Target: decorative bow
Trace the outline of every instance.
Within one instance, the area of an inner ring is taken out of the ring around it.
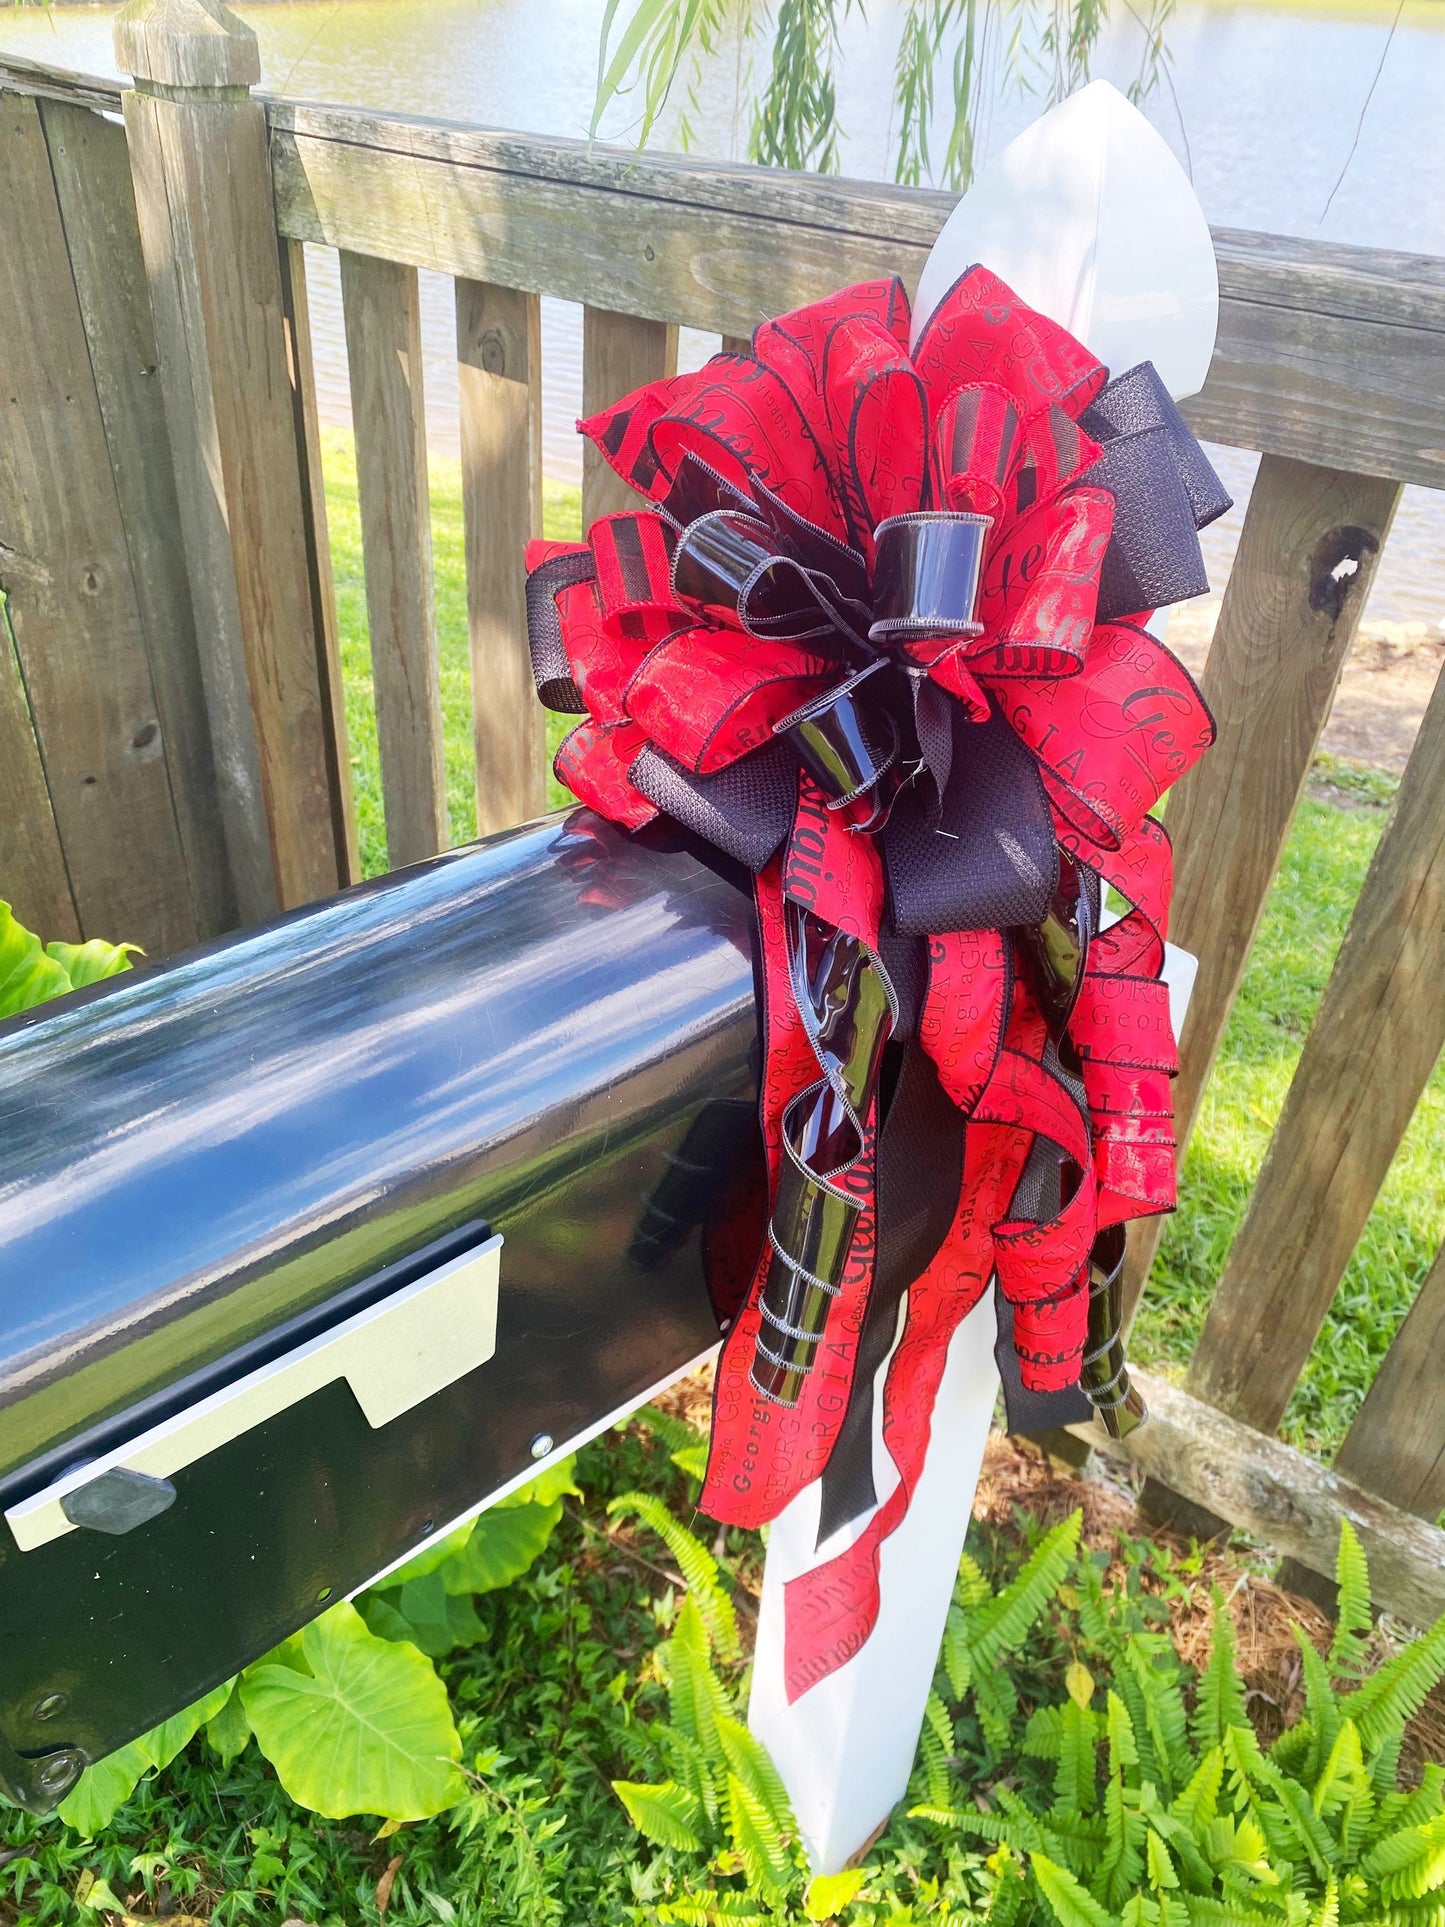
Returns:
[[[1012,1312],[1019,1384],[1034,1393],[1085,1383],[1106,1414],[1121,1412],[1128,1388],[1116,1334],[1089,1320],[1118,1271],[1123,1220],[1173,1207],[1172,1077],[1177,1065],[1161,968],[1170,871],[1167,838],[1148,810],[1211,741],[1212,723],[1191,678],[1143,625],[1154,608],[1208,588],[1196,531],[1230,502],[1148,363],[1113,381],[1083,346],[977,266],[955,283],[910,354],[908,300],[898,281],[863,284],[759,327],[749,356],[720,355],[698,373],[648,385],[581,426],[621,476],[657,507],[599,519],[584,542],[530,547],[528,609],[534,670],[543,703],[584,717],[558,751],[556,773],[584,803],[634,829],[664,813],[753,873],[761,935],[768,1236],[749,1274],[709,1283],[733,1315],[719,1370],[704,1508],[731,1523],[760,1524],[821,1474],[824,1536],[870,1507],[873,1381],[886,1358],[884,1437],[901,1478],[854,1546],[789,1588],[787,1666],[793,1696],[855,1651],[876,1616],[876,1550],[905,1510],[927,1449],[928,1421],[950,1335],[995,1274]],[[1104,883],[1132,908],[1100,930]]]

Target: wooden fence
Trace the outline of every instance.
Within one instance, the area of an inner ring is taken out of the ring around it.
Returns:
[[[544,806],[542,721],[527,671],[519,549],[540,528],[540,295],[583,304],[585,409],[673,368],[679,324],[745,338],[759,319],[855,280],[897,271],[912,285],[953,199],[943,194],[659,157],[255,95],[256,41],[216,0],[135,0],[117,31],[127,90],[0,56],[0,568],[14,650],[0,650],[0,878],[27,919],[52,934],[126,933],[160,954],[346,884],[357,872],[302,245],[339,250],[387,836],[392,864],[424,858],[447,841],[417,300],[419,266],[454,276],[472,673],[479,831],[522,820]],[[1403,483],[1445,486],[1445,262],[1218,231],[1222,324],[1207,387],[1186,409],[1199,434],[1263,454],[1203,680],[1220,740],[1170,804],[1178,868],[1172,935],[1201,958],[1176,1094],[1182,1141],[1193,1123]],[[1149,1385],[1156,1415],[1130,1445],[1148,1475],[1196,1506],[1259,1534],[1316,1574],[1330,1571],[1342,1511],[1361,1529],[1381,1603],[1418,1622],[1445,1607],[1445,1413],[1434,1341],[1445,1320],[1445,1256],[1430,1271],[1331,1470],[1272,1438],[1445,1034],[1445,684],[1431,704],[1183,1388]],[[616,507],[626,494],[608,471],[585,469],[584,516]],[[1137,1300],[1158,1240],[1155,1224],[1131,1244],[1131,1298]]]

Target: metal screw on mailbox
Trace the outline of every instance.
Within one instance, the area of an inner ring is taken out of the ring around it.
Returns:
[[[539,1460],[545,1457],[553,1450],[554,1442],[552,1436],[546,1433],[539,1433],[531,1440],[530,1453],[534,1460]]]
[[[42,1792],[48,1796],[58,1796],[64,1793],[79,1777],[83,1764],[79,1756],[72,1752],[61,1752],[50,1757],[41,1764],[37,1774],[37,1783]]]
[[[68,1697],[64,1692],[58,1691],[43,1696],[37,1701],[33,1709],[33,1718],[37,1721],[47,1721],[53,1718],[63,1710],[68,1703]]]

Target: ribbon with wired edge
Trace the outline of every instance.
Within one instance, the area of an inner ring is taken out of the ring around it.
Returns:
[[[1174,1206],[1171,1080],[1178,1066],[1161,972],[1171,873],[1168,839],[1150,809],[1211,742],[1212,722],[1192,678],[1145,626],[1152,611],[1208,588],[1197,532],[1230,501],[1149,363],[1112,379],[1083,345],[976,266],[954,284],[911,352],[908,298],[896,279],[856,286],[758,327],[750,355],[719,354],[699,372],[649,384],[580,425],[615,471],[654,507],[599,518],[583,543],[531,544],[526,607],[540,699],[579,719],[556,756],[556,774],[586,805],[634,831],[664,815],[752,875],[760,937],[761,1121],[767,1196],[737,1200],[735,1236],[710,1241],[710,1286],[725,1326],[702,1508],[721,1521],[757,1527],[815,1479],[823,1480],[820,1542],[871,1510],[855,1543],[788,1586],[784,1666],[792,1699],[856,1653],[877,1619],[879,1547],[905,1514],[925,1459],[933,1404],[952,1333],[995,1277],[1012,1320],[1014,1401],[1083,1386],[1106,1419],[1128,1392],[1120,1345],[1089,1316],[1120,1270],[1123,1223]],[[871,1468],[874,1382],[884,1362],[882,1435],[899,1480],[879,1505]],[[1101,928],[1106,885],[1130,907]]]

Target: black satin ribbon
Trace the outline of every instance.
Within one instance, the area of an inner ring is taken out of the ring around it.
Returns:
[[[1098,875],[1061,852],[1059,885],[1046,917],[1035,927],[1015,932],[1016,943],[1027,968],[1058,1059],[1056,1073],[1083,1109],[1085,1101],[1081,1064],[1066,1029],[1083,982],[1091,940],[1099,927],[1101,889]],[[1115,1224],[1097,1233],[1089,1257],[1089,1299],[1085,1347],[1078,1384],[1105,1429],[1116,1438],[1126,1437],[1146,1416],[1145,1405],[1129,1380],[1123,1336],[1123,1267],[1126,1246],[1123,1226]],[[1043,1142],[1044,1151],[1053,1150],[1059,1163],[1061,1197],[1071,1190],[1082,1175],[1062,1151]],[[1056,1416],[1044,1420],[1045,1425],[1072,1423],[1075,1419]]]
[[[986,536],[994,520],[991,516],[967,513],[926,512],[888,518],[877,527],[872,599],[873,621],[869,630],[870,639],[878,643],[936,635],[977,636],[984,627],[974,618]]]
[[[891,989],[878,961],[860,941],[790,902],[784,907],[792,994],[823,1076],[789,1101],[782,1118],[782,1159],[768,1233],[772,1254],[759,1304],[761,1322],[750,1373],[754,1388],[772,1403],[795,1406],[825,1330],[832,1301],[840,1292],[861,1208],[861,1197],[845,1182],[865,1149],[865,1128],[874,1104],[880,1059],[893,1022]]]

